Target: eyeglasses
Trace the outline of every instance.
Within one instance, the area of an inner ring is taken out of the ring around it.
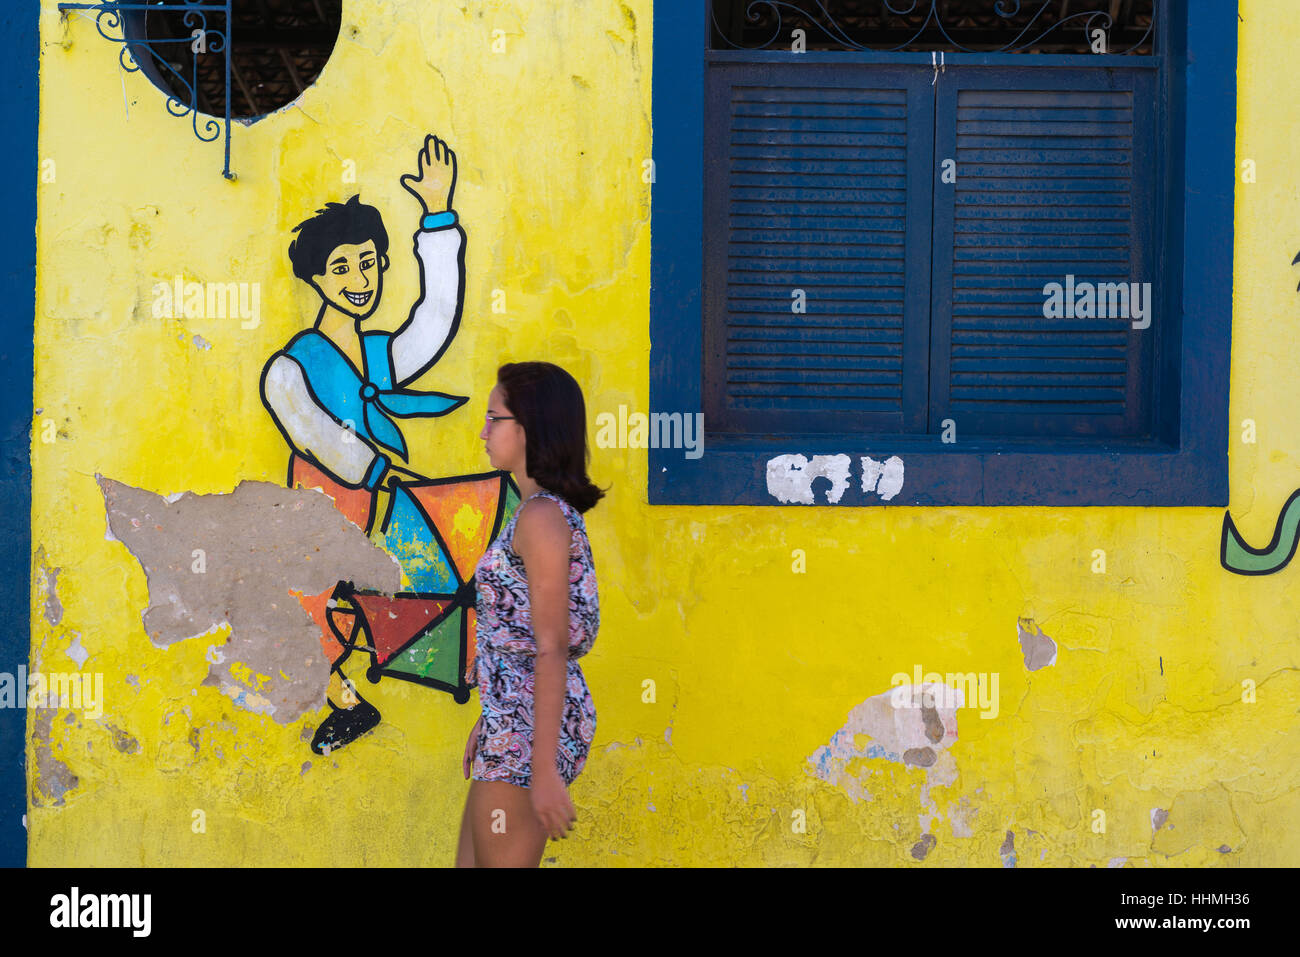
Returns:
[[[516,420],[516,417],[510,416],[494,416],[488,413],[485,417],[485,421],[490,423],[498,421],[509,420]]]

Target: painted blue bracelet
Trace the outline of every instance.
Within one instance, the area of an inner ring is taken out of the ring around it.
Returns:
[[[429,230],[444,228],[456,224],[458,220],[455,212],[451,210],[434,214],[429,214],[423,217],[422,224],[422,229]]]

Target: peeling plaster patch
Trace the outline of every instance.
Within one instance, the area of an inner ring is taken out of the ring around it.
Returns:
[[[79,670],[80,670],[89,656],[89,652],[81,645],[79,632],[74,632],[74,639],[66,651],[68,657],[75,661]]]
[[[1032,618],[1019,618],[1016,626],[1025,666],[1030,671],[1035,671],[1047,666],[1054,665],[1057,657],[1057,646],[1055,641],[1041,631]]]
[[[1015,850],[1015,840],[1013,831],[1008,830],[1005,835],[1004,841],[999,849],[999,854],[1002,859],[1003,866],[1009,868],[1015,868],[1017,861]]]
[[[211,348],[211,344],[200,335],[196,334],[193,337],[192,341],[195,346],[203,350],[208,350]]]
[[[243,686],[226,681],[221,681],[219,687],[221,692],[231,698],[236,705],[254,713],[273,715],[277,712],[276,706],[266,697],[253,693]]]
[[[1217,848],[1218,852],[1224,854],[1230,853],[1233,850],[1228,845],[1224,844]]]
[[[924,860],[937,843],[937,839],[931,834],[925,834],[911,847],[911,856],[918,861]]]
[[[958,805],[950,810],[950,822],[953,838],[972,838],[974,834],[974,819],[980,810],[969,806],[969,799],[964,795],[960,800]]]
[[[867,493],[876,492],[883,500],[888,501],[895,497],[902,489],[904,481],[904,462],[899,456],[893,456],[882,463],[864,455],[861,459],[862,475],[862,492]]]
[[[801,454],[786,454],[769,459],[766,466],[767,491],[784,504],[815,504],[812,481],[818,477],[826,478],[832,484],[826,495],[829,503],[837,503],[849,486],[849,470],[851,461],[848,455],[816,455],[810,460]]]
[[[739,790],[741,791],[743,800],[747,803],[747,791],[750,785],[748,784],[743,784],[738,786]]]
[[[44,611],[44,617],[49,625],[56,626],[60,623],[64,610],[57,593],[57,579],[62,570],[61,568],[49,568],[45,563],[45,554],[43,545],[38,547],[36,559],[39,568],[41,585],[45,594]]]
[[[905,764],[926,768],[933,766],[936,760],[936,755],[932,748],[927,747],[923,748],[912,748],[904,752],[903,759]]]
[[[1109,860],[1107,864],[1107,868],[1120,868],[1124,866],[1127,860],[1127,857],[1114,857]]]
[[[100,722],[113,734],[113,744],[117,751],[124,753],[131,754],[139,752],[141,749],[137,738],[125,731],[107,722]]]
[[[324,705],[330,665],[321,650],[319,628],[291,591],[318,596],[346,579],[360,587],[394,594],[401,587],[401,567],[337,510],[329,498],[319,491],[287,489],[270,483],[242,481],[231,493],[200,495],[187,491],[171,504],[160,495],[96,475],[104,497],[109,530],[141,564],[147,579],[150,603],[143,613],[144,629],[158,648],[229,626],[230,634],[224,648],[224,661],[211,663],[201,685],[219,688],[243,708],[270,714],[283,724]],[[203,550],[203,572],[195,571],[195,550]]]
[[[138,677],[133,674],[127,674],[124,680],[136,690],[139,691],[140,685]]]
[[[1158,832],[1165,824],[1168,818],[1169,814],[1167,810],[1159,808],[1153,808],[1150,813],[1151,817],[1151,825],[1153,833]]]
[[[80,785],[79,780],[66,764],[53,757],[51,746],[52,725],[54,716],[54,709],[36,709],[33,715],[32,743],[35,754],[35,766],[33,778],[31,799],[34,806],[45,806],[47,800],[55,806],[64,806],[64,794]]]
[[[860,799],[872,800],[862,779],[847,771],[850,760],[880,758],[926,769],[926,780],[921,790],[921,805],[929,811],[921,816],[922,831],[928,830],[928,821],[938,815],[930,796],[930,787],[951,785],[956,779],[956,763],[946,749],[957,740],[956,709],[964,705],[964,696],[960,690],[932,684],[900,686],[866,699],[851,710],[845,724],[832,735],[828,745],[822,747],[807,758],[817,778],[843,789],[855,803]],[[934,708],[922,705],[935,700],[951,703],[953,707]],[[855,739],[860,736],[864,739],[860,745]],[[947,695],[937,694],[941,688]]]
[[[304,761],[302,765],[300,772],[300,776],[304,775],[312,766],[312,762],[308,761]]]

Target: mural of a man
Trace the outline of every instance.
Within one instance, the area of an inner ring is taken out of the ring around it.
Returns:
[[[322,301],[313,326],[297,334],[266,363],[261,380],[262,400],[290,447],[288,485],[322,489],[348,518],[369,533],[375,520],[377,494],[397,480],[419,478],[394,462],[394,457],[407,458],[407,447],[394,418],[443,415],[459,407],[467,398],[414,390],[404,387],[427,372],[445,352],[459,325],[463,301],[465,235],[451,206],[456,178],[456,155],[442,139],[429,134],[419,155],[418,174],[402,176],[401,184],[421,202],[422,212],[413,247],[420,266],[421,293],[405,323],[394,333],[362,329],[381,304],[384,272],[389,268],[388,237],[379,211],[353,197],[345,203],[331,203],[297,227],[288,251],[295,275],[312,286]],[[321,642],[333,665],[327,695],[331,712],[316,732],[311,748],[319,754],[342,746],[373,728],[381,720],[378,710],[360,697],[341,669],[351,650],[325,627]]]

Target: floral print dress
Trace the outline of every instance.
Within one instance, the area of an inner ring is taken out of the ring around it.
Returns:
[[[567,786],[584,768],[597,722],[594,705],[578,660],[590,650],[599,629],[599,609],[595,571],[582,514],[563,498],[543,488],[521,504],[478,563],[475,575],[476,590],[477,652],[468,680],[478,685],[482,710],[482,723],[471,775],[474,780],[507,782],[527,788],[531,785],[534,730],[534,666],[537,648],[531,623],[530,600],[524,562],[513,549],[514,528],[525,503],[541,495],[558,503],[570,525],[569,603],[570,625],[564,707],[561,716],[556,764]]]

